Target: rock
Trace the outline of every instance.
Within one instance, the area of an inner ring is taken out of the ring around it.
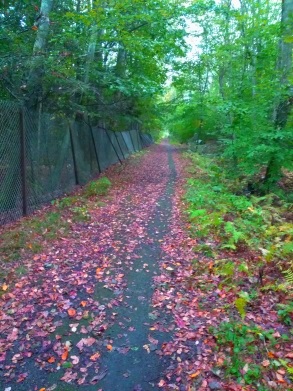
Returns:
[[[209,386],[210,390],[214,391],[221,390],[223,389],[220,383],[216,381],[213,381],[209,383]]]

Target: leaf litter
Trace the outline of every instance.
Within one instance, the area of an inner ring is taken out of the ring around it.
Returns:
[[[172,216],[167,235],[159,240],[162,252],[159,260],[161,273],[154,277],[152,308],[148,315],[150,332],[167,332],[173,339],[160,344],[150,333],[143,346],[114,346],[112,341],[103,337],[110,327],[116,323],[116,309],[124,306],[127,287],[125,270],[141,272],[136,266],[136,248],[142,242],[152,246],[154,240],[147,237],[146,223],[156,208],[159,197],[166,188],[169,169],[165,147],[155,145],[140,160],[130,159],[122,169],[116,165],[108,169],[106,173],[114,185],[104,206],[90,208],[91,221],[81,223],[72,223],[69,235],[47,244],[40,255],[23,257],[21,261],[27,272],[11,284],[2,285],[0,324],[0,363],[6,391],[15,389],[33,375],[34,367],[49,373],[61,371],[60,377],[62,381],[80,386],[96,385],[108,375],[107,368],[101,367],[101,359],[115,351],[123,356],[142,349],[169,359],[169,367],[156,381],[156,386],[164,390],[193,391],[225,390],[230,391],[255,391],[255,387],[225,377],[223,368],[231,353],[231,347],[219,349],[216,338],[210,329],[231,320],[225,309],[235,298],[235,293],[221,287],[218,276],[213,273],[213,266],[205,256],[197,256],[194,250],[198,244],[196,239],[190,234],[184,214],[185,207],[183,198],[187,163],[178,149],[173,154],[178,175],[173,199]],[[274,347],[259,356],[259,361],[266,373],[261,383],[269,390],[290,390],[292,386],[282,365],[273,368],[273,363],[285,359],[289,366],[293,356],[292,342],[279,340],[284,328],[278,321],[272,295],[267,295],[263,299],[260,311],[248,313],[247,318],[264,329],[275,328],[277,342]],[[120,326],[130,333],[137,331],[126,319]],[[168,324],[160,322],[161,312],[169,313],[171,320]],[[242,369],[243,375],[250,370],[252,360],[248,360]],[[31,390],[39,390],[43,384],[33,383],[29,384]],[[46,391],[57,389],[57,385],[46,384]],[[141,267],[147,272],[150,264],[146,263]],[[121,240],[122,233],[127,233],[127,241]],[[136,384],[133,389],[142,390],[143,386]],[[124,379],[129,377],[129,371],[123,373]],[[144,296],[139,296],[139,302],[144,302]],[[26,364],[33,361],[35,367]],[[126,196],[130,201],[125,204]]]

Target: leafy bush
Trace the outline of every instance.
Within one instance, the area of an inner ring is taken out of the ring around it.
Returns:
[[[85,186],[84,193],[86,197],[89,197],[97,195],[106,195],[111,185],[111,184],[110,180],[106,177],[103,177],[95,181],[90,182],[89,184]]]

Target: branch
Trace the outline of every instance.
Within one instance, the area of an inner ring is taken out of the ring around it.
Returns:
[[[132,32],[140,28],[146,26],[144,25],[148,25],[148,22],[144,22],[139,25],[130,29],[129,31],[128,29],[128,32]]]

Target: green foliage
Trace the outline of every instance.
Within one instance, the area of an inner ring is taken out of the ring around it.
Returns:
[[[246,314],[246,308],[249,303],[251,303],[251,301],[255,300],[257,296],[257,292],[256,291],[252,291],[249,293],[245,291],[241,291],[240,293],[239,291],[239,296],[235,301],[234,303],[238,311],[242,318],[243,319],[245,318]]]
[[[176,67],[176,73],[173,78],[173,82],[166,91],[165,98],[168,105],[166,110],[167,114],[166,128],[170,133],[172,138],[180,142],[186,142],[192,137],[201,140],[202,144],[211,140],[215,141],[231,173],[236,177],[243,176],[254,177],[262,191],[269,192],[280,178],[282,166],[292,169],[292,115],[288,114],[287,123],[279,126],[276,119],[278,102],[288,100],[288,88],[293,79],[289,77],[288,86],[284,82],[286,69],[278,69],[281,63],[280,58],[279,44],[281,28],[281,2],[253,1],[230,2],[219,0],[216,6],[213,2],[207,3],[204,7],[192,5],[189,9],[190,17],[198,26],[195,32],[198,49],[180,66]],[[292,57],[292,45],[288,49],[288,58]],[[266,166],[268,170],[264,182],[262,178]],[[197,148],[194,140],[192,145]]]
[[[86,197],[89,197],[97,195],[105,195],[108,193],[110,186],[111,188],[111,183],[109,179],[105,177],[103,177],[95,181],[93,181],[86,185],[84,189],[84,193]]]
[[[70,197],[63,197],[63,198],[52,201],[52,205],[55,205],[57,208],[63,210],[61,209],[67,208],[77,203],[78,202],[78,198],[77,196],[74,196]]]
[[[286,304],[278,304],[278,315],[281,320],[284,324],[289,325],[289,326],[293,324],[293,302]]]
[[[117,130],[125,130],[135,122],[148,131],[159,132],[161,120],[157,102],[157,98],[167,78],[167,68],[180,57],[184,55],[185,50],[183,13],[187,10],[175,0],[169,1],[120,0],[107,2],[103,0],[87,1],[88,0],[55,2],[49,16],[48,34],[43,35],[41,56],[33,52],[40,33],[39,8],[28,1],[23,1],[19,4],[11,0],[6,1],[1,5],[0,24],[0,36],[1,40],[0,57],[1,89],[0,98],[22,100],[35,108],[38,104],[37,100],[42,101],[43,111],[56,112],[74,116],[78,112],[90,115],[93,120],[103,120],[107,127]],[[43,6],[41,0],[37,6]]]
[[[293,289],[293,271],[292,269],[288,269],[283,272],[285,277],[285,279],[290,288]]]
[[[246,311],[247,301],[245,298],[241,297],[240,297],[235,300],[235,305],[238,311],[242,318],[243,319],[244,319],[246,315]]]
[[[212,333],[216,339],[219,347],[229,351],[231,353],[225,357],[227,357],[225,364],[226,374],[235,377],[239,382],[243,382],[246,384],[251,384],[255,386],[259,385],[258,381],[261,379],[261,368],[260,363],[251,362],[251,358],[249,361],[249,363],[245,362],[246,357],[250,358],[256,353],[260,356],[260,353],[258,344],[263,345],[263,341],[268,341],[272,347],[276,342],[275,338],[273,336],[274,330],[265,330],[253,325],[251,326],[243,323],[229,322],[222,322],[218,328],[212,328]]]
[[[234,275],[235,265],[233,261],[225,260],[220,260],[222,261],[217,261],[217,265],[215,268],[215,273],[216,275],[220,275],[228,277],[232,277]]]
[[[70,208],[71,213],[72,211],[73,217],[73,221],[76,222],[85,222],[90,220],[91,218],[90,214],[88,210],[87,206],[78,206]]]
[[[203,237],[211,233],[218,239],[220,248],[237,250],[241,245],[262,253],[263,262],[270,262],[274,260],[289,260],[291,253],[291,245],[288,241],[292,236],[292,224],[285,222],[282,216],[286,209],[286,205],[278,209],[272,206],[272,200],[271,196],[263,197],[249,197],[234,194],[230,189],[236,191],[238,186],[234,186],[231,178],[225,170],[217,161],[194,153],[186,155],[192,159],[192,163],[196,169],[195,178],[189,179],[187,183],[187,191],[185,197],[189,206],[187,212],[191,223],[191,230],[196,236]]]

